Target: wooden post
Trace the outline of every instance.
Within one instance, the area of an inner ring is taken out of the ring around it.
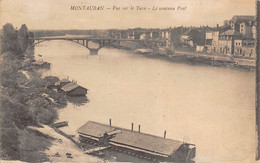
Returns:
[[[133,130],[134,124],[132,122],[131,127],[132,132]]]
[[[166,138],[166,131],[164,131],[164,138]]]
[[[111,117],[109,120],[109,126],[111,127],[112,126]]]
[[[140,130],[141,126],[139,124],[138,129],[139,127],[138,132],[140,132]]]

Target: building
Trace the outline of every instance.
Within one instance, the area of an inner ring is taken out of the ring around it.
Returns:
[[[224,21],[223,25],[226,26],[230,26],[231,24],[231,20],[224,20]]]
[[[193,47],[194,46],[192,38],[192,36],[190,36],[190,31],[189,30],[185,32],[186,33],[181,34],[180,39],[181,42],[185,44],[191,46],[189,47]]]
[[[174,45],[172,39],[172,30],[173,29],[169,28],[162,31],[162,39],[166,40],[166,48],[171,49],[169,50],[174,50]]]
[[[205,50],[207,53],[216,54],[231,54],[232,50],[232,42],[234,41],[233,37],[236,38],[238,37],[236,36],[234,37],[233,35],[242,35],[238,33],[240,32],[236,32],[233,30],[231,30],[230,26],[223,26],[212,29],[206,32],[205,39]]]
[[[240,38],[242,39],[238,39],[234,40],[234,55],[237,56],[241,56],[245,57],[256,58],[256,41],[254,39],[248,40],[250,39]]]
[[[56,83],[59,82],[59,78],[55,76],[46,76],[45,78],[44,76],[44,80],[46,81],[47,88],[55,88],[56,87]]]
[[[50,63],[46,62],[42,60],[38,60],[30,63],[34,66],[36,67],[34,68],[44,68],[49,69],[50,67]]]
[[[81,127],[76,131],[80,134],[79,135],[81,142],[95,142],[96,144],[110,146],[112,150],[119,152],[126,153],[133,156],[153,161],[185,161],[190,160],[194,158],[196,149],[195,145],[179,141],[156,136],[140,132],[140,125],[138,132],[133,130],[133,123],[132,126],[132,130],[125,129],[113,126],[109,125],[101,124],[93,121],[89,121]]]
[[[249,38],[253,38],[253,28],[252,30],[253,26],[254,25],[247,23],[249,22],[243,22],[241,23],[240,24],[240,31],[239,31],[244,37]]]
[[[218,46],[219,36],[219,31],[210,31],[206,32],[206,37],[205,44],[206,52],[211,53],[217,53]]]
[[[161,37],[161,34],[159,29],[152,29],[150,34],[150,38],[153,39],[157,39]]]
[[[180,38],[181,42],[187,44],[192,47],[196,47],[198,45],[205,45],[205,41],[206,29],[194,28],[192,27],[187,30],[187,31],[182,34]]]
[[[77,83],[72,82],[65,85],[66,86],[61,87],[61,90],[67,94],[67,95],[72,96],[85,96],[87,93],[87,89],[77,84]]]
[[[65,78],[55,83],[55,86],[58,88],[56,89],[60,89],[64,86],[71,82],[68,78]]]
[[[255,16],[245,15],[235,15],[235,17],[234,15],[230,21],[231,23],[231,27],[234,31],[235,30],[239,32],[242,30],[240,30],[241,26],[241,23],[245,23],[251,26],[253,26],[255,22],[256,18]]]
[[[214,31],[210,31],[206,32],[206,37],[205,44],[206,50],[208,53],[223,54],[232,55],[239,56],[237,55],[243,56],[254,57],[255,55],[255,51],[254,47],[252,47],[254,41],[256,37],[256,29],[255,25],[256,21],[256,17],[255,16],[245,15],[234,15],[231,20],[225,20],[224,23],[225,26],[218,28],[214,29]]]
[[[220,34],[219,35],[218,47],[217,52],[220,54],[234,54],[234,40],[237,39],[241,38],[242,37],[241,33],[238,32],[234,30],[228,30],[224,32],[223,32]]]

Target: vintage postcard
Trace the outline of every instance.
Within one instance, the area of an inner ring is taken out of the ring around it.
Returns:
[[[257,5],[258,1],[250,0],[81,0],[0,0],[1,47],[0,64],[0,143],[0,162],[18,161],[23,162],[138,162],[213,163],[252,163],[258,160],[258,117],[259,113],[256,108],[260,103],[256,101],[256,92],[260,91],[256,81],[258,69],[257,34]]]

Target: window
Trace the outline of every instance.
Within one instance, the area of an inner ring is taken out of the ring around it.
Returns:
[[[240,46],[240,43],[239,44]]]
[[[243,25],[240,26],[243,28]]]
[[[243,29],[241,29],[241,32],[243,32]]]
[[[237,41],[236,44],[237,46]]]

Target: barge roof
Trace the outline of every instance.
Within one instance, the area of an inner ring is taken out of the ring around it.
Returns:
[[[117,130],[121,130],[121,132],[117,133],[114,137],[110,139],[110,142],[139,149],[148,151],[149,152],[157,153],[169,156],[179,149],[183,143],[183,142],[175,140],[165,138],[140,132],[130,130],[112,126],[107,125],[91,121],[88,121],[88,122],[78,129],[77,132],[80,134],[87,135],[92,137],[99,138],[103,137],[104,134],[110,132]]]

